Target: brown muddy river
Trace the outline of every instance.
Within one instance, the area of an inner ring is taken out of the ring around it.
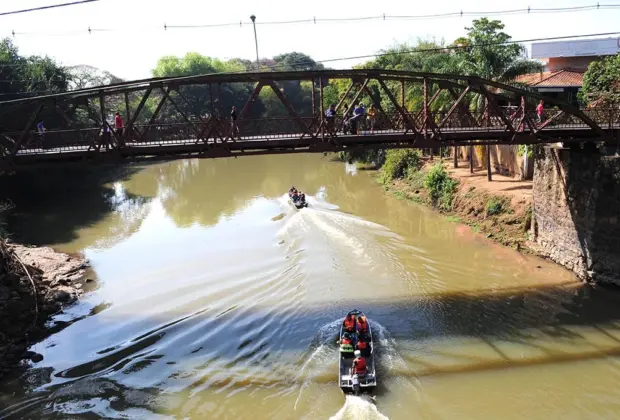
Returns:
[[[24,214],[17,219],[19,234],[31,242],[50,244],[65,252],[83,251],[91,261],[99,286],[81,302],[56,318],[59,322],[78,315],[80,319],[32,348],[45,357],[21,377],[2,384],[0,418],[55,419],[507,419],[611,419],[620,417],[620,313],[617,293],[583,287],[568,272],[549,263],[492,244],[442,216],[385,194],[369,174],[320,156],[298,155],[176,162],[143,167],[100,188],[88,177],[76,177],[62,188],[46,186],[39,188],[64,199],[33,199],[32,186],[25,186]],[[375,334],[380,385],[374,399],[344,396],[337,385],[337,332],[342,316],[355,307],[367,313]],[[310,206],[298,211],[287,202],[286,191],[293,184],[308,194]]]

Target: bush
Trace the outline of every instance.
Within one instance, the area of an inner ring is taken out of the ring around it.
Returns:
[[[387,184],[391,182],[395,179],[401,179],[406,177],[410,173],[418,170],[420,161],[419,152],[413,149],[393,149],[387,151],[385,155],[385,162],[381,168],[380,179],[380,183]]]
[[[486,209],[486,215],[489,216],[501,214],[504,210],[504,206],[502,202],[496,198],[492,198],[487,202]]]
[[[429,170],[424,180],[424,186],[428,191],[433,204],[442,210],[448,211],[452,209],[453,199],[458,186],[458,181],[451,178],[441,163],[438,163]]]

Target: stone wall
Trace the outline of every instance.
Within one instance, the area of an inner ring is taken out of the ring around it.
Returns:
[[[620,285],[620,227],[618,220],[620,213],[620,158],[599,155],[597,148],[579,149],[566,149],[547,147],[536,149],[534,162],[532,247],[539,252],[576,273],[581,278],[585,280]]]

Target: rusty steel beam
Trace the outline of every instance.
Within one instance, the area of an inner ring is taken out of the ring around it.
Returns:
[[[20,134],[20,136],[16,142],[10,154],[12,157],[16,156],[24,141],[40,113],[44,107],[44,102],[40,101],[36,108],[33,112],[28,120],[26,125]]]
[[[251,94],[248,98],[244,106],[238,116],[238,122],[244,119],[246,115],[250,110],[265,84],[263,81],[259,81],[256,85]]]
[[[462,101],[465,97],[469,91],[469,87],[467,87],[461,94],[456,101],[451,107],[448,112],[444,118],[440,123],[437,128],[441,129],[443,126],[448,120],[452,115],[459,105],[461,105]]]
[[[385,92],[388,97],[397,110],[401,115],[405,124],[405,135],[410,128],[415,135],[419,133],[416,129],[415,124],[411,119],[408,113],[404,109],[399,106],[398,102],[383,80],[381,79],[377,79],[380,85]],[[408,124],[409,128],[406,128]]]
[[[197,129],[195,125],[178,106],[170,94],[168,94],[168,100],[187,123],[193,129],[197,136],[201,135],[200,134],[199,130]],[[164,93],[165,95],[164,89],[160,88]],[[176,92],[180,94],[177,89]]]
[[[168,97],[171,88],[169,85],[163,92],[164,94],[160,100],[150,119],[145,128],[145,129],[140,137],[140,140],[144,139],[144,138],[151,130],[152,126],[159,115],[160,112]]]
[[[136,120],[140,113],[144,107],[149,97],[152,92],[153,88],[148,88],[145,92],[133,116],[128,122],[127,127],[127,131],[130,135],[133,131],[133,127]]]
[[[286,98],[278,88],[273,80],[267,81],[267,83],[278,97],[289,113],[294,120],[295,120],[302,130],[303,133],[308,135],[313,138],[317,137],[307,128],[307,127],[303,122],[292,106],[290,104]]]
[[[394,124],[388,113],[385,112],[381,105],[380,101],[376,101],[375,98],[372,93],[368,87],[369,86],[364,86],[364,90],[371,99],[371,100],[376,107],[379,111],[380,113],[384,115],[388,122],[394,126]]]
[[[346,99],[348,95],[352,89],[356,82],[352,81],[347,88],[345,92],[338,103],[335,108],[336,112],[338,112],[338,111]]]
[[[492,95],[490,95],[486,87],[480,85],[480,88],[488,101],[490,105],[495,111],[506,126],[506,129],[510,131],[514,135],[516,132],[510,121],[506,117],[504,113],[500,108]]]
[[[471,113],[471,112],[464,102],[460,102],[459,104],[459,108],[461,112],[468,116],[470,118],[470,122],[476,125],[478,125],[478,123],[476,119]],[[447,90],[453,98],[453,99],[458,101],[459,96],[456,91],[452,88],[448,88]],[[471,88],[468,85],[467,89]]]

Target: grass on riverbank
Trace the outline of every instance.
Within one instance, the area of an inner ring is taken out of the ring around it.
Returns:
[[[468,187],[460,183],[448,173],[443,162],[432,164],[423,161],[417,150],[409,149],[386,150],[383,164],[378,168],[377,179],[387,191],[399,198],[432,207],[445,214],[449,221],[469,225],[476,232],[505,245],[524,251],[531,222],[531,205],[526,202],[513,202],[508,197],[492,194],[472,186]]]

